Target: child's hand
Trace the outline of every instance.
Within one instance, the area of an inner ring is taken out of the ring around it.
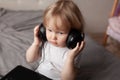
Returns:
[[[34,40],[33,44],[38,45],[42,44],[41,43],[41,41],[38,36],[39,29],[39,25],[35,27],[34,30]]]
[[[85,43],[83,40],[81,43],[81,46],[79,42],[77,43],[76,47],[69,51],[71,52],[68,53],[68,57],[71,59],[73,59],[83,50]]]

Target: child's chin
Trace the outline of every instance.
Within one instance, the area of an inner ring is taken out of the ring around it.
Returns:
[[[56,44],[51,44],[56,47],[60,47],[60,46]]]
[[[67,46],[65,45],[58,45],[60,44],[50,42],[53,46],[57,47],[61,47],[62,48]]]
[[[66,46],[54,44],[51,45],[61,48],[67,47]]]

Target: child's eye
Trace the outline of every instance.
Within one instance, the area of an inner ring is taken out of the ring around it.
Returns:
[[[59,34],[63,34],[63,32],[58,32]]]
[[[50,29],[47,30],[50,32],[52,32],[52,30]]]

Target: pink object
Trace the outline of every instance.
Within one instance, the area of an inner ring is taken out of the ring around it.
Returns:
[[[113,38],[120,42],[120,16],[116,17],[113,17],[109,19],[109,25],[107,30],[107,34]]]

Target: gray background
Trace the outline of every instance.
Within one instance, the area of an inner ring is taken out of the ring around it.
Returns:
[[[107,27],[109,15],[110,15],[111,10],[113,3],[114,0],[72,0],[78,5],[82,12],[86,23],[85,27],[86,32],[91,33],[104,33]],[[0,7],[3,7],[8,9],[19,10],[44,10],[47,6],[56,1],[58,0],[0,0]]]

